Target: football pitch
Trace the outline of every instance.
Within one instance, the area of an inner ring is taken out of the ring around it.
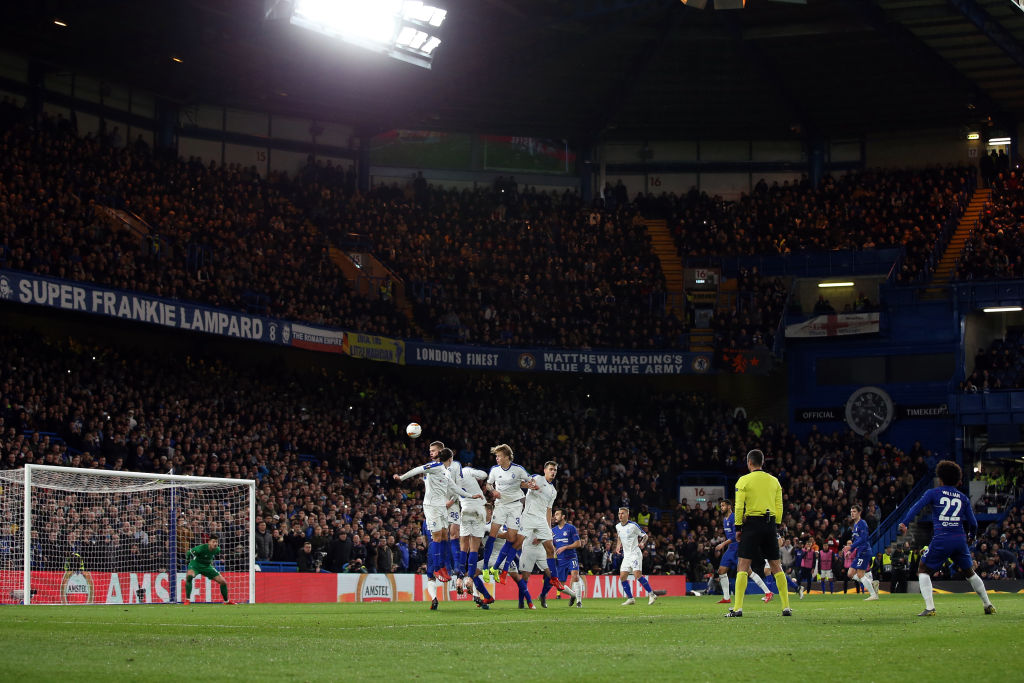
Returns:
[[[620,600],[587,600],[583,609],[569,608],[565,600],[549,600],[549,609],[518,610],[513,602],[498,602],[485,612],[468,602],[443,602],[435,613],[422,603],[379,604],[7,607],[0,609],[0,679],[8,681],[161,681],[172,680],[349,681],[564,680],[569,681],[674,680],[697,681],[795,681],[843,678],[864,681],[959,680],[1024,680],[1024,595],[993,594],[997,615],[986,616],[976,595],[936,595],[937,617],[917,618],[924,605],[919,595],[883,595],[881,601],[867,604],[855,595],[815,596],[793,601],[794,617],[783,619],[778,599],[767,605],[748,595],[744,619],[723,619],[726,609],[712,597],[661,598],[655,605],[620,606]]]

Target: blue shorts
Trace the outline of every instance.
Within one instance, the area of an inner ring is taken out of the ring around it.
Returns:
[[[933,571],[940,569],[947,559],[951,559],[955,566],[965,571],[973,569],[973,559],[964,536],[947,537],[932,538],[927,549],[921,558],[921,563]]]
[[[723,567],[735,569],[738,565],[737,559],[738,553],[738,545],[734,542],[727,547],[719,563],[719,567]]]
[[[853,560],[851,567],[852,569],[866,572],[870,570],[871,560],[871,555],[859,555]]]
[[[561,581],[565,582],[571,573],[571,572],[579,570],[579,563],[577,558],[567,559],[563,559],[559,556],[557,564],[557,578]]]

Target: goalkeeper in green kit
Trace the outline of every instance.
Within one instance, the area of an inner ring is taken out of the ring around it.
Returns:
[[[188,553],[189,562],[187,568],[185,592],[183,602],[186,605],[190,604],[190,598],[192,591],[193,580],[196,574],[200,574],[220,584],[220,590],[225,604],[237,604],[229,599],[227,582],[217,569],[213,568],[213,559],[222,552],[219,547],[219,536],[211,533],[206,543],[195,546]]]

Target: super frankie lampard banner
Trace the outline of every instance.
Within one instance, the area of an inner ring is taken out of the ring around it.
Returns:
[[[712,354],[671,350],[590,350],[483,347],[431,344],[280,320],[209,307],[187,302],[31,274],[0,270],[0,300],[122,319],[170,328],[244,339],[397,364],[513,372],[566,373],[604,375],[666,375],[707,374],[716,371]],[[728,365],[732,372],[767,373],[771,365],[754,352],[735,352]]]
[[[0,271],[0,300],[93,314],[179,329],[277,344],[288,342],[290,324],[268,318],[202,306],[191,303],[42,276],[9,271]]]

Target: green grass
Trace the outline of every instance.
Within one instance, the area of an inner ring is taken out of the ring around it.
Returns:
[[[129,680],[447,681],[491,679],[590,681],[788,681],[849,679],[859,681],[947,680],[1020,680],[1024,673],[1024,597],[1012,593],[992,596],[999,613],[986,617],[977,596],[971,595],[936,595],[937,617],[916,618],[924,605],[919,595],[882,596],[882,601],[867,604],[855,596],[813,596],[793,602],[794,618],[782,619],[778,599],[767,606],[751,595],[742,620],[722,619],[725,610],[711,597],[663,598],[653,606],[620,607],[619,600],[588,600],[581,611],[551,599],[548,610],[520,611],[511,603],[498,602],[487,613],[466,602],[451,602],[432,613],[421,603],[388,604],[81,607],[7,607],[0,609],[0,681]]]

